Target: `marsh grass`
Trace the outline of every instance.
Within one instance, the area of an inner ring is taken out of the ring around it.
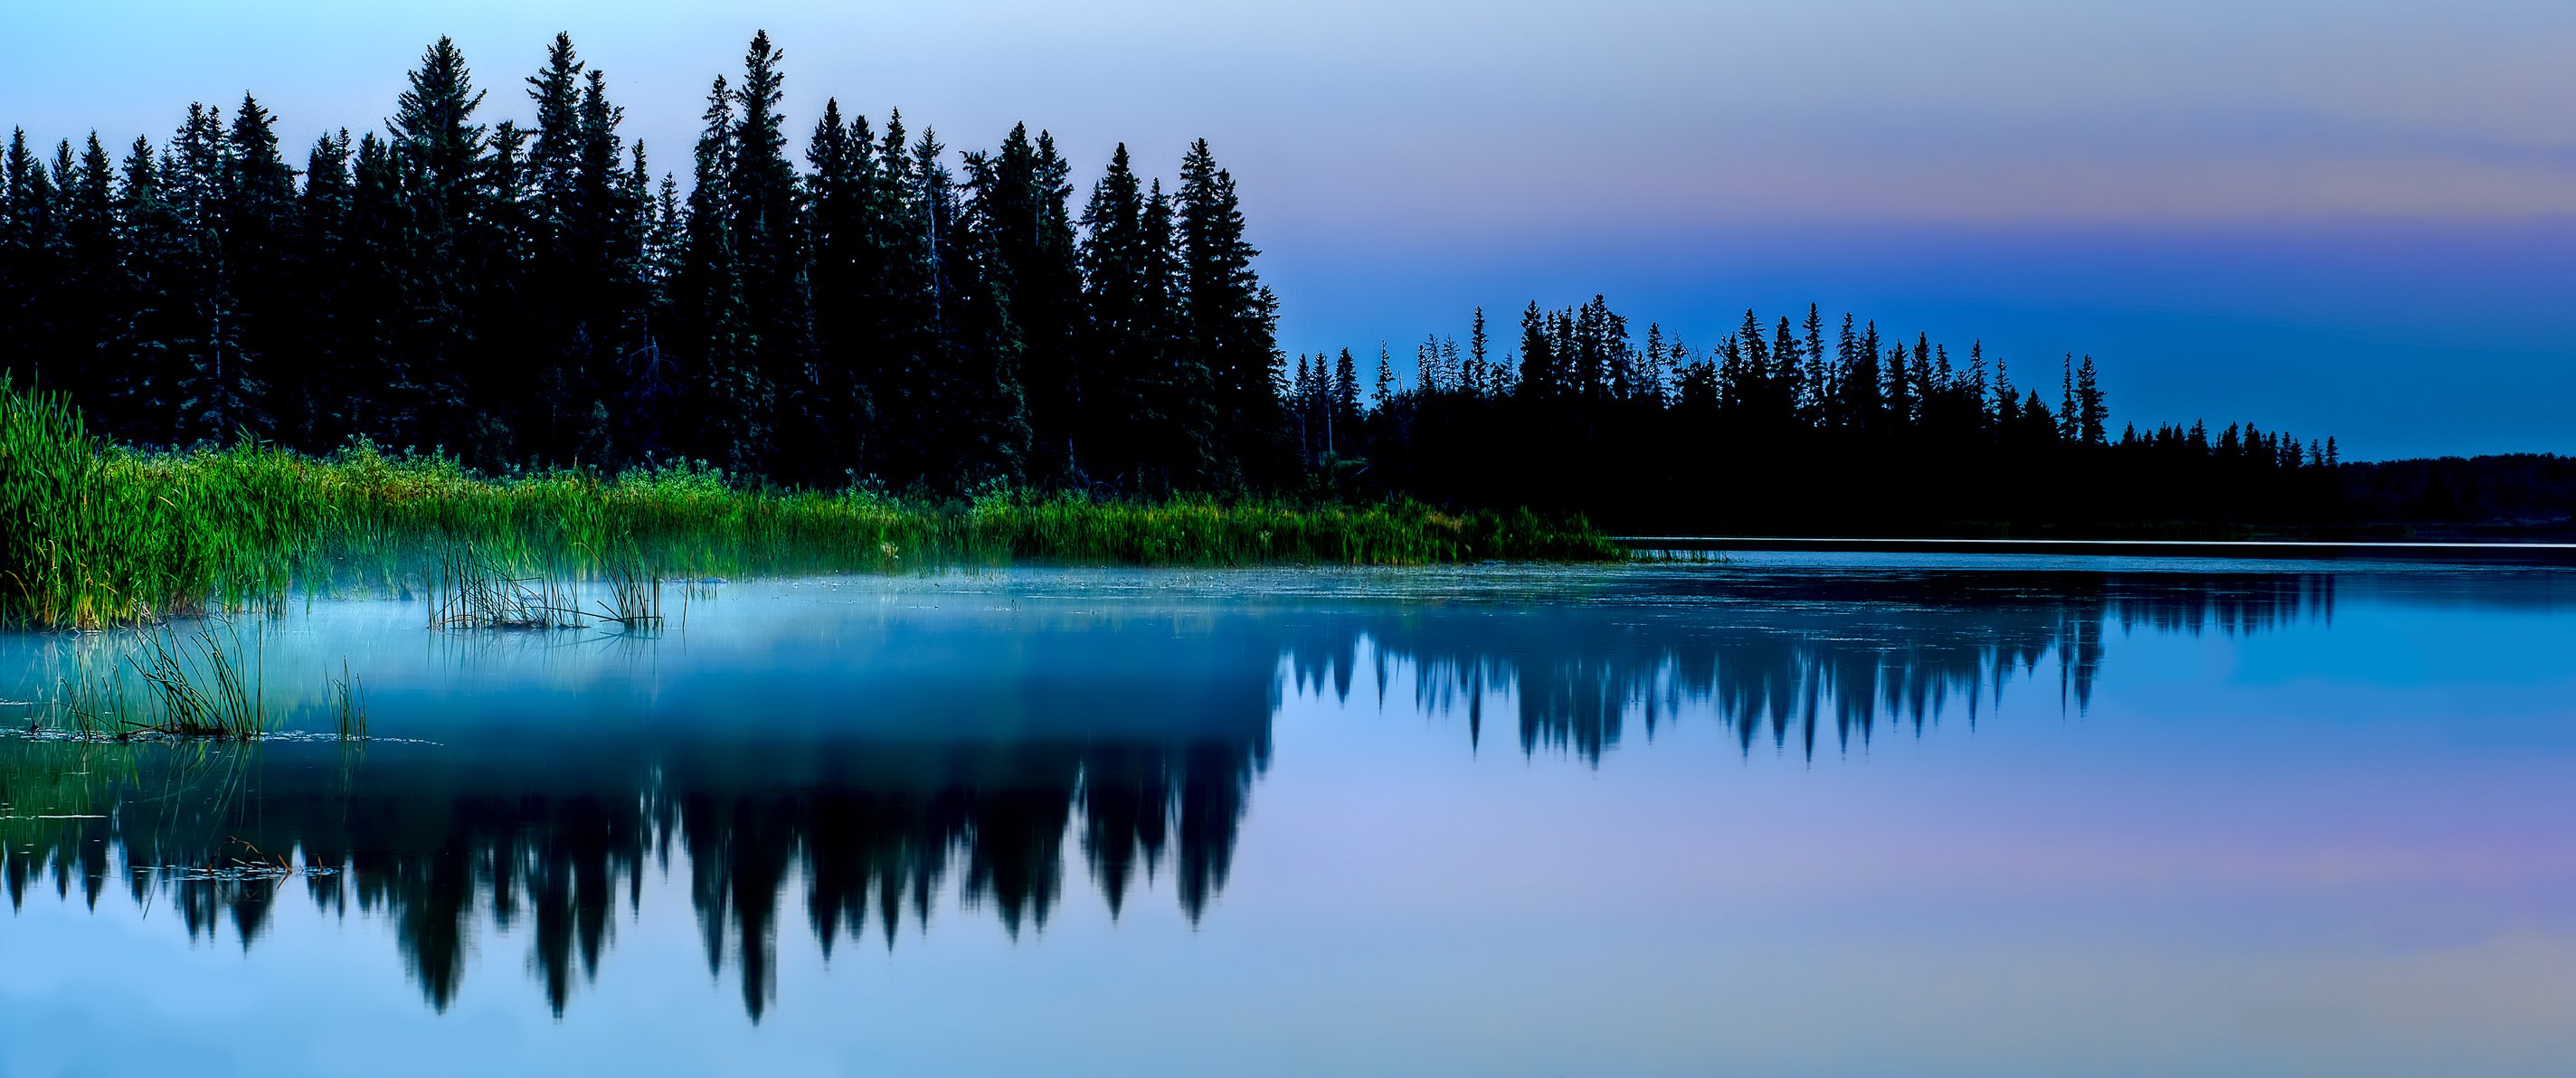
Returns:
[[[214,623],[186,631],[169,624],[142,625],[123,634],[125,642],[105,666],[65,679],[56,703],[71,730],[85,736],[125,739],[141,734],[250,740],[274,729],[263,691],[263,673],[258,648],[245,643],[238,629],[229,623]]]
[[[344,741],[365,741],[369,735],[363,686],[344,658],[339,678],[325,678],[324,694],[333,717],[338,737]]]
[[[677,463],[607,475],[583,468],[484,478],[443,456],[389,456],[362,442],[322,459],[255,443],[178,453],[144,453],[102,442],[61,396],[13,389],[0,377],[0,519],[13,525],[0,535],[0,626],[90,628],[276,605],[290,592],[389,591],[464,589],[458,624],[542,624],[549,610],[591,610],[573,598],[582,583],[607,584],[606,619],[639,626],[659,617],[658,579],[913,571],[1018,563],[1211,567],[1262,564],[1410,565],[1495,560],[1616,560],[1624,555],[1581,520],[1549,521],[1527,512],[1449,512],[1407,501],[1341,506],[1187,496],[1152,502],[995,490],[973,499],[917,500],[865,490],[795,491],[745,485],[705,465]]]
[[[430,573],[429,628],[448,631],[482,629],[545,630],[577,627],[587,619],[576,598],[559,583],[543,575],[516,576],[501,563],[476,550],[471,542],[453,545],[434,563]]]
[[[86,739],[129,740],[138,737],[251,741],[276,733],[284,726],[290,710],[273,707],[265,686],[265,667],[259,633],[245,634],[234,621],[211,619],[185,628],[170,622],[151,623],[124,630],[77,649],[54,697],[39,707],[33,727],[41,732],[50,718],[56,732]],[[342,739],[367,737],[365,695],[344,660],[339,677],[324,676],[320,700]]]

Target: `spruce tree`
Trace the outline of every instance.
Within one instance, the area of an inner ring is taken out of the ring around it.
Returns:
[[[1537,400],[1555,396],[1558,389],[1553,345],[1545,317],[1537,303],[1532,300],[1522,315],[1522,337],[1519,351],[1521,359],[1518,389],[1521,394]]]
[[[239,352],[229,375],[240,391],[225,425],[267,434],[265,388],[274,383],[282,426],[292,442],[302,443],[311,423],[306,393],[311,374],[299,356],[300,321],[309,310],[291,268],[303,239],[298,233],[297,193],[292,170],[282,158],[271,115],[247,93],[233,115],[215,219],[219,266],[237,309]]]
[[[2094,360],[2089,355],[2083,358],[2075,376],[2073,399],[2077,417],[2076,426],[2079,440],[2085,444],[2094,445],[2105,444],[2108,411],[2104,396],[2099,386]]]
[[[1123,143],[1116,147],[1108,170],[1094,185],[1082,217],[1083,234],[1079,253],[1084,282],[1085,317],[1082,326],[1081,434],[1078,438],[1077,472],[1112,480],[1141,465],[1140,434],[1178,421],[1153,407],[1165,397],[1157,325],[1165,317],[1153,308],[1161,300],[1144,233],[1144,191]]]
[[[105,403],[110,364],[104,352],[124,296],[123,257],[115,191],[116,170],[95,131],[87,139],[70,183],[63,190],[65,252],[63,294],[53,314],[60,334],[51,349],[63,372],[51,388],[70,393],[81,407],[94,410]]]
[[[378,312],[352,304],[364,272],[350,231],[356,193],[351,169],[354,145],[346,129],[319,138],[306,154],[305,182],[297,197],[297,242],[289,261],[293,293],[303,308],[296,320],[293,370],[280,378],[275,390],[279,411],[294,418],[281,420],[308,451],[324,451],[337,447],[359,429],[353,403],[365,397],[361,327]]]
[[[49,370],[57,350],[57,301],[66,267],[64,263],[65,236],[60,187],[22,130],[14,130],[5,162],[6,198],[0,200],[0,368],[14,375],[18,384],[34,383],[53,389],[66,380],[60,370]]]
[[[1225,390],[1217,384],[1216,365],[1192,333],[1187,308],[1188,269],[1174,204],[1157,179],[1150,183],[1140,220],[1146,288],[1145,302],[1152,353],[1160,357],[1149,385],[1158,396],[1148,408],[1169,419],[1147,462],[1154,472],[1154,485],[1164,489],[1211,489],[1239,483],[1241,458],[1230,452],[1226,439]],[[1255,374],[1259,399],[1268,402],[1265,421],[1247,437],[1266,443],[1277,434],[1276,349]]]
[[[1038,457],[1036,470],[1049,477],[1064,475],[1073,460],[1080,370],[1075,331],[1082,301],[1076,242],[1069,207],[1070,169],[1044,131],[1032,142],[1025,125],[1016,125],[992,157],[979,156],[968,177],[977,205],[978,244],[993,254],[994,286],[1006,298],[1023,347],[1022,373]]]
[[[1183,163],[1177,210],[1185,338],[1195,362],[1207,371],[1215,420],[1215,481],[1221,486],[1238,480],[1248,465],[1257,474],[1266,432],[1275,429],[1276,402],[1271,389],[1279,355],[1275,340],[1276,300],[1253,273],[1252,260],[1259,252],[1245,239],[1245,225],[1232,175],[1217,167],[1207,141],[1196,140]]]
[[[836,100],[829,100],[808,141],[809,285],[812,291],[815,351],[812,407],[818,421],[807,451],[842,467],[859,467],[869,450],[871,390],[882,357],[889,303],[885,294],[887,253],[879,248],[886,225],[873,143],[864,118],[845,120]]]
[[[517,373],[480,346],[482,311],[478,294],[494,261],[484,185],[490,164],[491,132],[473,119],[485,95],[474,88],[464,58],[451,39],[442,37],[425,52],[387,124],[392,162],[400,187],[394,280],[401,294],[384,342],[397,353],[398,378],[389,383],[388,435],[398,444],[469,449],[478,432],[467,386]]]
[[[172,357],[174,414],[170,437],[177,444],[221,441],[258,420],[254,402],[260,387],[246,365],[239,307],[224,266],[223,221],[231,151],[219,110],[194,103],[174,139],[163,183],[175,230],[161,277],[169,330],[164,342]]]
[[[741,402],[749,409],[733,452],[736,467],[766,475],[780,441],[800,449],[818,444],[823,424],[811,356],[806,285],[800,242],[799,181],[785,153],[782,56],[764,31],[756,34],[746,51],[744,79],[734,94],[738,109],[731,138],[732,162],[724,207],[739,274],[750,396]]]
[[[524,218],[523,238],[529,266],[519,299],[531,367],[518,375],[531,383],[525,435],[536,455],[561,459],[577,444],[590,390],[583,375],[591,359],[590,292],[602,267],[595,265],[580,233],[595,208],[585,204],[590,191],[583,181],[586,128],[581,99],[586,66],[579,60],[568,34],[558,33],[549,46],[544,66],[526,81],[537,119],[524,168],[533,205]]]
[[[1001,230],[995,219],[999,199],[1026,191],[1022,184],[1004,182],[996,173],[991,155],[968,154],[967,201],[958,205],[952,195],[960,189],[941,162],[941,149],[926,134],[917,169],[942,200],[933,219],[936,258],[940,363],[955,383],[955,442],[940,462],[938,481],[945,486],[972,490],[994,482],[1014,486],[1024,481],[1032,439],[1022,373],[1024,345],[1012,315],[1005,260],[996,242]]]
[[[750,469],[766,456],[770,391],[756,364],[738,237],[734,234],[734,177],[737,162],[735,96],[727,79],[718,75],[712,85],[694,158],[693,185],[687,197],[681,259],[673,284],[673,306],[680,336],[688,398],[682,406],[682,424],[694,430],[689,444],[700,457],[737,472]]]

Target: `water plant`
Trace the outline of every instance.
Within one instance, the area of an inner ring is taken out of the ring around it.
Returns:
[[[79,734],[123,739],[139,734],[252,739],[274,729],[262,690],[262,670],[257,647],[246,646],[237,628],[228,623],[203,624],[190,631],[163,623],[136,627],[126,634],[127,645],[107,669],[64,680],[58,706]]]
[[[288,711],[272,707],[265,689],[265,666],[258,633],[245,634],[235,622],[212,619],[187,626],[172,622],[146,623],[94,641],[80,641],[72,651],[72,671],[60,679],[57,692],[39,708],[34,725],[40,731],[51,717],[58,732],[89,739],[127,740],[140,736],[252,741],[275,733],[284,726]],[[344,659],[339,676],[324,676],[321,701],[342,739],[364,739],[368,733],[363,691]]]
[[[429,627],[435,630],[500,629],[539,630],[575,627],[586,619],[575,600],[555,582],[542,575],[516,575],[468,542],[449,547],[433,564],[429,574]]]
[[[338,737],[343,741],[365,741],[368,736],[367,714],[363,690],[359,678],[351,672],[344,657],[339,678],[325,678],[324,694],[335,722]]]

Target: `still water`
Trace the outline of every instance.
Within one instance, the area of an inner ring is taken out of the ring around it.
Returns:
[[[364,686],[374,742],[271,741],[249,749],[0,739],[0,1074],[931,1073],[935,1074],[2576,1074],[2576,572],[2381,564],[1779,553],[1719,565],[1210,573],[1029,570],[929,578],[739,582],[701,588],[661,632],[430,633],[419,601],[312,601],[258,625],[268,694],[309,703],[344,662]],[[101,637],[0,637],[0,699],[34,699]]]

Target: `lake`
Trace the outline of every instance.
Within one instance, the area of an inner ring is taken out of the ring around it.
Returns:
[[[2576,571],[2415,563],[1787,552],[1711,564],[1386,570],[1048,570],[673,585],[659,631],[431,632],[418,599],[314,599],[253,622],[266,694],[318,732],[325,676],[356,674],[374,741],[281,738],[250,746],[0,739],[0,1074],[882,1073],[1556,1075],[2576,1074]],[[28,702],[114,656],[115,635],[0,636],[0,699]]]

